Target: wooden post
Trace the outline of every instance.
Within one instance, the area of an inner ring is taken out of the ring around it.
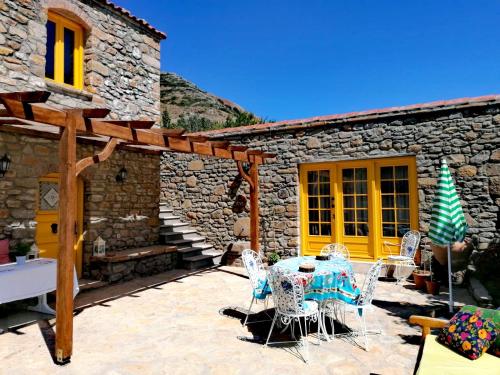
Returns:
[[[237,161],[236,163],[240,174],[248,183],[250,187],[250,237],[251,249],[258,253],[260,250],[260,242],[259,244],[260,233],[259,220],[260,222],[259,210],[259,186],[258,171],[259,163],[254,161],[250,163],[250,167],[247,173],[243,167],[243,161]]]
[[[251,163],[250,166],[249,175],[251,180],[250,189],[250,231],[251,247],[255,252],[259,253],[260,249],[260,231],[259,198],[259,194],[258,163]]]
[[[59,170],[60,174],[59,187],[59,242],[57,264],[56,317],[56,337],[55,356],[58,363],[65,363],[69,361],[72,354],[73,334],[73,305],[74,271],[74,256],[75,234],[77,187],[76,166],[76,118],[81,115],[81,111],[70,111],[67,117],[67,125],[63,129],[59,145]]]

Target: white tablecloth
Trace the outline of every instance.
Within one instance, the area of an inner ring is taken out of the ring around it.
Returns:
[[[11,263],[0,266],[0,304],[43,295],[56,289],[57,260],[53,259],[43,258],[29,260],[23,265],[18,265],[15,263]],[[75,297],[79,291],[76,269],[74,275],[73,297]]]

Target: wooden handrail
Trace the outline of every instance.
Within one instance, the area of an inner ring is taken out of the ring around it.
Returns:
[[[409,323],[420,325],[422,328],[422,335],[421,340],[422,338],[422,342],[429,333],[431,329],[435,329],[444,328],[449,322],[448,320],[436,318],[428,317],[424,316],[412,315],[409,319]]]

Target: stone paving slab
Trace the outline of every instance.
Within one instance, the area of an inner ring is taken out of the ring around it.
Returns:
[[[408,325],[406,317],[424,307],[428,308],[436,303],[436,298],[411,289],[410,285],[399,286],[392,282],[380,282],[375,295],[373,314],[367,316],[368,325],[373,328],[377,324],[382,328],[383,334],[370,336],[371,351],[367,352],[348,340],[340,339],[316,345],[316,337],[310,336],[311,362],[306,364],[296,357],[290,349],[279,347],[265,348],[260,344],[239,339],[243,337],[253,338],[247,327],[242,326],[240,320],[220,314],[221,308],[236,307],[242,311],[248,306],[251,294],[249,280],[239,275],[245,271],[240,268],[223,267],[185,276],[179,270],[87,292],[77,297],[77,306],[84,306],[75,316],[74,352],[71,363],[63,367],[53,365],[42,331],[50,344],[52,330],[45,320],[0,336],[0,374],[242,374],[412,374],[418,350],[417,329]],[[462,303],[472,303],[465,289],[456,290],[456,299]],[[447,294],[442,294],[439,299],[446,300]],[[356,323],[351,317],[350,322]]]

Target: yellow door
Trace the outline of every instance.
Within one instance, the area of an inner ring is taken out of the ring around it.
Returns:
[[[36,228],[36,243],[40,252],[40,257],[52,258],[57,259],[58,249],[59,214],[58,210],[59,206],[59,177],[57,173],[53,173],[39,179],[38,192],[38,200],[36,216],[37,227]],[[78,178],[77,189],[78,187],[77,202],[77,223],[75,223],[75,230],[77,234],[75,246],[75,264],[78,276],[81,276],[82,266],[83,223],[83,182]]]
[[[355,161],[357,162],[341,163],[337,164],[338,176],[338,214],[340,225],[338,236],[339,242],[346,245],[352,258],[361,259],[374,259],[374,247],[368,245],[373,242],[373,206],[372,200],[373,192],[373,171],[369,164],[365,161]]]
[[[303,240],[305,238],[306,249],[303,253],[309,255],[315,255],[319,254],[322,247],[330,243],[335,242],[334,230],[335,216],[335,202],[334,198],[335,180],[335,170],[328,165],[314,164],[301,167],[301,197],[302,227],[301,231]]]
[[[373,260],[399,252],[399,244],[404,233],[411,229],[416,230],[418,226],[418,207],[415,157],[397,157],[391,158],[308,164],[300,166],[301,242],[301,255],[316,255],[325,244],[336,242],[346,245],[353,259],[364,260]]]

